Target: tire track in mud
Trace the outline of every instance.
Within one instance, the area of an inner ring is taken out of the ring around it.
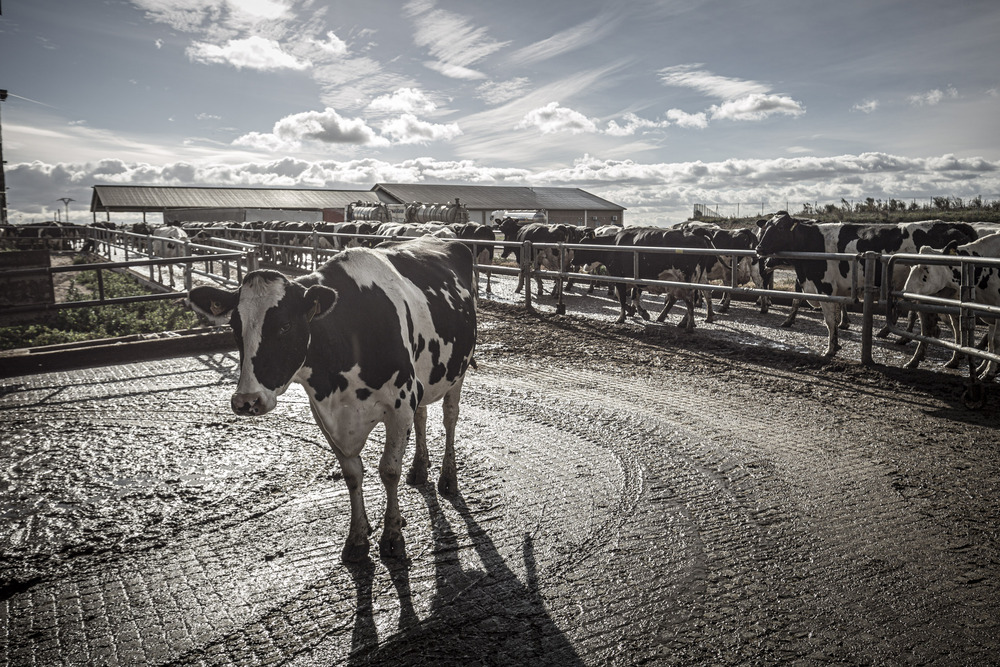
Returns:
[[[997,647],[996,637],[969,639],[965,623],[996,628],[988,610],[995,585],[970,589],[990,560],[962,555],[963,541],[952,526],[929,520],[924,508],[897,493],[893,465],[880,460],[896,437],[893,424],[878,421],[878,413],[861,409],[849,414],[837,406],[802,400],[797,411],[745,395],[728,395],[734,387],[663,374],[659,383],[547,362],[544,367],[496,365],[497,373],[548,388],[554,409],[586,405],[592,414],[605,412],[641,425],[645,436],[636,441],[626,429],[607,446],[632,450],[639,458],[647,488],[629,522],[623,522],[622,543],[634,529],[630,547],[639,551],[632,560],[661,563],[645,577],[634,573],[628,589],[639,596],[621,596],[622,609],[603,615],[640,619],[644,609],[659,608],[668,612],[645,625],[659,637],[651,642],[648,633],[628,638],[624,631],[593,646],[599,655],[626,646],[629,657],[731,663],[811,657],[875,663],[903,655],[919,655],[922,661],[946,661],[950,655],[989,656]],[[650,539],[658,518],[676,512],[688,540],[689,568],[676,571],[662,565],[664,537]],[[671,614],[672,606],[644,591],[664,588],[665,581],[680,615]],[[973,601],[974,619],[955,611]],[[869,401],[877,402],[887,397],[871,390]],[[593,638],[573,635],[584,646]]]

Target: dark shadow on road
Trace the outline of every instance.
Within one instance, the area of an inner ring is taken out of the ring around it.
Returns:
[[[460,496],[449,500],[466,524],[467,537],[457,533],[444,514],[432,485],[425,485],[421,490],[428,507],[434,538],[435,592],[430,614],[418,622],[406,597],[409,586],[404,567],[392,575],[401,601],[400,632],[378,646],[355,646],[351,665],[391,664],[396,665],[434,664],[439,665],[487,664],[492,665],[583,665],[582,661],[567,638],[551,618],[538,589],[538,575],[532,536],[525,534],[522,548],[528,582],[522,582],[506,563],[490,536],[476,521],[473,514]],[[475,551],[482,568],[470,566],[469,546]]]

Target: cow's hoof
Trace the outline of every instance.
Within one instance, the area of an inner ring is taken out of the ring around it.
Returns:
[[[350,563],[355,563],[360,562],[368,558],[370,545],[367,540],[362,543],[350,543],[346,544],[342,552],[342,561]]]
[[[789,328],[793,325],[794,321],[795,320],[787,319],[786,320],[782,322],[779,326],[783,328]]]
[[[457,494],[457,475],[445,475],[443,472],[438,481],[438,491],[441,495],[450,496]]]
[[[380,553],[380,557],[384,559],[398,559],[405,557],[405,545],[402,534],[398,532],[392,533],[384,532],[379,543]]]
[[[973,410],[978,410],[984,408],[986,401],[986,393],[983,385],[974,383],[967,387],[962,394],[962,400],[967,408]]]
[[[911,358],[904,366],[904,368],[909,369],[915,369],[919,366],[920,360],[915,358]]]
[[[413,486],[417,486],[425,484],[428,478],[428,468],[426,462],[417,463],[415,462],[411,467],[407,474],[406,481],[407,484]]]
[[[639,312],[639,314],[642,319],[647,321],[650,320],[650,316],[648,312],[644,310],[643,310]]]

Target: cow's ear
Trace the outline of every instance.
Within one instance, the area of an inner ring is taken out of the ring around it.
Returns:
[[[234,290],[226,290],[210,286],[200,286],[192,289],[189,294],[188,303],[192,310],[204,317],[214,324],[219,325],[228,324],[233,310],[238,305],[238,292]]]
[[[307,309],[306,315],[308,320],[318,317],[323,317],[331,311],[338,298],[337,292],[333,289],[322,285],[313,285],[307,289],[304,296]]]

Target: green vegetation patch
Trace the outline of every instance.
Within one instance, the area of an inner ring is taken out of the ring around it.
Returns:
[[[171,300],[71,308],[55,311],[45,323],[9,326],[0,329],[0,349],[5,350],[149,333],[188,329],[197,326],[197,317],[181,303]],[[104,294],[106,298],[130,297],[150,293],[143,286],[129,276],[109,271],[103,271]],[[98,291],[97,271],[84,271],[79,274],[70,286],[66,301],[84,301],[94,299]]]

